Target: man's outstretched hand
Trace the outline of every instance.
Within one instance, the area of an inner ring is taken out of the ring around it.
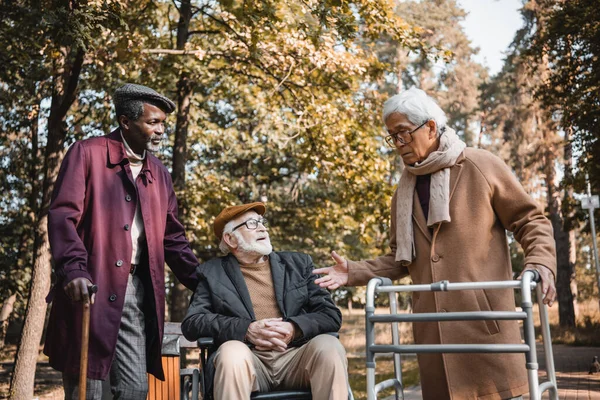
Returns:
[[[316,284],[320,285],[320,287],[329,289],[330,290],[334,290],[342,286],[345,286],[348,282],[348,264],[347,260],[340,256],[333,250],[331,254],[336,263],[334,266],[312,270],[314,274],[322,274],[326,275],[315,280]]]

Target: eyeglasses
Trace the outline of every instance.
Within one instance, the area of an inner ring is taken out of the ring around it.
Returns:
[[[262,224],[264,228],[268,227],[268,222],[266,218],[263,218],[257,219],[252,218],[236,226],[232,229],[232,232],[241,227],[245,225],[246,226],[248,230],[253,230],[257,229],[258,225],[258,224]]]
[[[412,134],[421,128],[430,121],[428,120],[413,130],[411,131],[404,130],[393,134],[389,134],[389,135],[385,137],[385,140],[388,145],[393,148],[395,147],[395,142],[397,141],[403,144],[410,144],[413,140]]]

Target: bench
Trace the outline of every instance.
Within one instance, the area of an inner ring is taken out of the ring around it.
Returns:
[[[198,348],[197,343],[189,341],[182,336],[180,323],[166,322],[164,327],[164,331],[162,351],[162,364],[165,376],[165,381],[161,381],[152,375],[148,374],[148,395],[147,400],[188,400],[191,393],[191,398],[195,400],[198,399],[200,376],[200,371],[196,368],[182,368],[182,349],[194,349]]]

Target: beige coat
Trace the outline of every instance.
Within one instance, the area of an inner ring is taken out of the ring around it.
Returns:
[[[395,261],[396,241],[396,193],[392,200],[391,253],[373,260],[357,262],[349,261],[349,286],[365,285],[371,277],[382,276],[397,279],[409,273],[414,284],[424,284],[445,280],[452,282],[500,281],[513,279],[506,230],[511,231],[524,250],[526,263],[539,263],[556,272],[555,251],[552,227],[538,206],[524,190],[505,163],[487,151],[467,148],[459,157],[455,166],[451,167],[450,190],[450,223],[435,226],[432,235],[426,225],[426,220],[415,192],[413,215],[416,258],[407,268]],[[421,382],[424,399],[505,399],[525,393],[528,389],[524,354],[424,354],[419,356]],[[495,343],[520,343],[521,338],[518,324],[514,321],[462,321],[435,323],[414,323],[413,328],[415,342],[420,344]],[[495,311],[514,310],[515,305],[513,290],[476,290],[469,291],[413,293],[413,309],[415,313],[491,310]]]

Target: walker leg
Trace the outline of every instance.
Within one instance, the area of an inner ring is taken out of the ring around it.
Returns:
[[[367,381],[367,400],[376,400],[377,398],[375,391],[375,368],[374,366],[372,367],[367,367],[366,373]]]
[[[394,353],[393,356],[394,368],[396,384],[394,385],[395,389],[395,394],[396,400],[403,400],[404,398],[402,379],[402,368],[401,355],[398,353]],[[390,292],[389,295],[390,306],[390,310],[392,315],[397,315],[397,301],[396,292]],[[400,344],[399,338],[399,334],[398,329],[399,325],[397,322],[393,322],[391,327],[392,331],[392,343],[396,346]]]
[[[541,300],[543,297],[541,285],[537,285],[537,293],[538,305],[542,335],[544,349],[544,353],[548,380],[553,386],[553,388],[549,390],[550,400],[558,400],[558,394],[556,377],[552,347],[551,337],[549,325],[549,321],[547,311],[547,307]]]

